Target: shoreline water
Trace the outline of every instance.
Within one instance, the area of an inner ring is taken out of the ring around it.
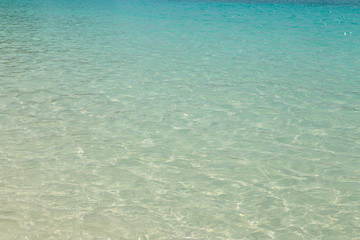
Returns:
[[[360,54],[359,15],[357,5],[245,4],[236,2],[176,1],[56,1],[17,0],[0,2],[0,239],[300,239],[351,239],[359,236],[359,179],[360,94],[359,77]]]

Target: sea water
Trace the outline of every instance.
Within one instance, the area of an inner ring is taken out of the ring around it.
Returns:
[[[360,234],[360,4],[355,2],[329,1],[277,1],[97,0],[1,0],[0,5],[0,239],[285,239],[358,239]]]

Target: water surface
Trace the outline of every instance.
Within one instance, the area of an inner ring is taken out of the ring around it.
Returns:
[[[355,239],[360,236],[360,78],[360,5],[349,2],[298,2],[202,1],[50,0],[5,0],[0,2],[0,239],[314,239]]]

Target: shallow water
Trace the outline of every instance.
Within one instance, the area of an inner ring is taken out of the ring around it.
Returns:
[[[297,239],[356,239],[360,234],[360,8],[357,4],[299,3],[269,3],[199,1],[43,0],[5,0],[0,2],[0,239]]]

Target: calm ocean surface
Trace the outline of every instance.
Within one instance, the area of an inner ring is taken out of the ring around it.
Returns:
[[[360,239],[360,3],[320,1],[283,3],[242,1],[96,0],[0,0],[0,239],[36,240],[41,239],[269,239]]]

